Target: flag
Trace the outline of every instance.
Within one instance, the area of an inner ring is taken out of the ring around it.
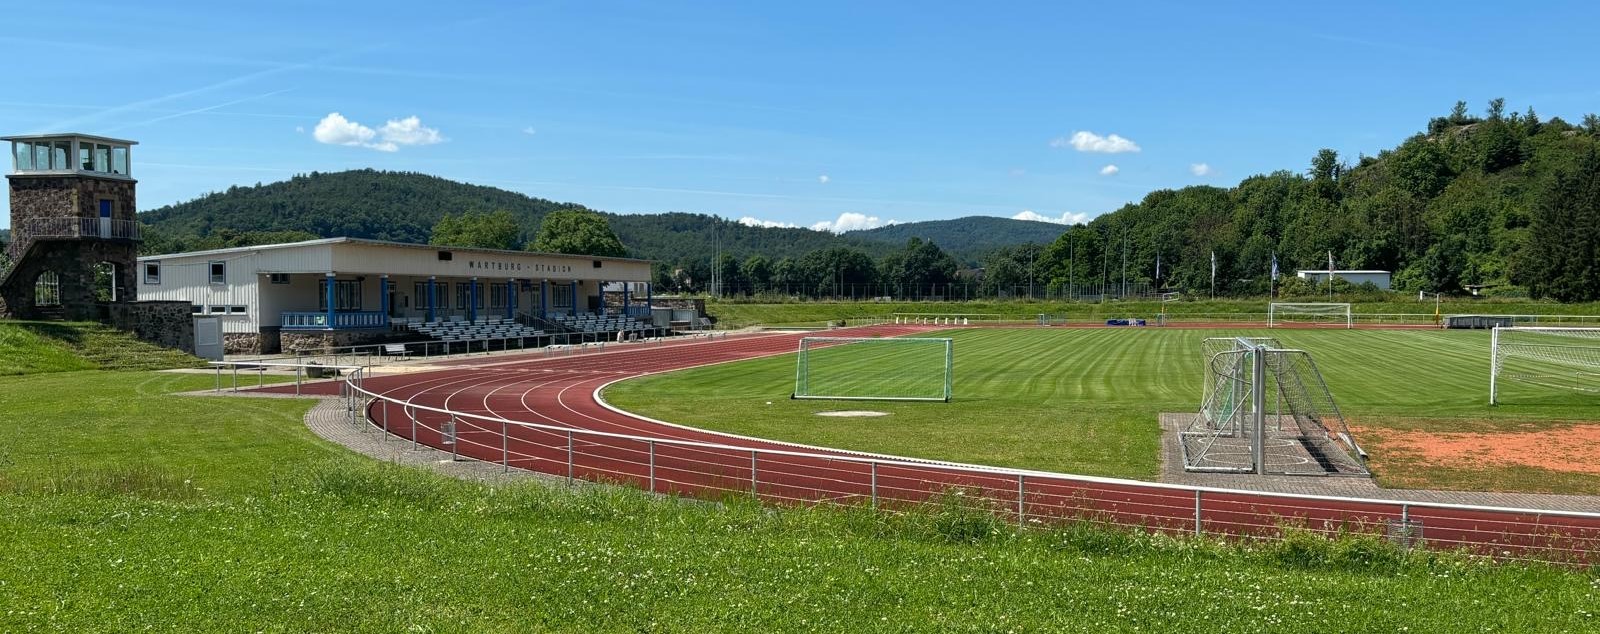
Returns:
[[[1160,271],[1161,267],[1160,260],[1160,255],[1158,252],[1156,260],[1155,278],[1159,282],[1161,276]]]
[[[1279,264],[1275,252],[1271,256],[1271,280],[1274,282],[1278,281],[1279,277]]]
[[[1211,281],[1214,288],[1215,285],[1217,265],[1217,261],[1215,251],[1213,250],[1210,255],[1211,255]]]
[[[1330,285],[1334,277],[1335,267],[1334,258],[1330,249],[1328,252],[1328,280]]]

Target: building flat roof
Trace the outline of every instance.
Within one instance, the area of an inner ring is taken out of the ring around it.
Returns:
[[[63,133],[20,135],[0,137],[4,141],[27,141],[66,138],[79,138],[105,142],[109,144],[132,145],[137,145],[136,141],[87,134],[68,132]]]
[[[157,260],[167,258],[232,254],[256,251],[341,244],[348,244],[411,248],[422,250],[526,256],[532,256],[628,262],[652,262],[644,259],[552,253],[420,244],[347,237],[335,237],[288,243],[280,243],[199,251],[140,256],[138,260]]]

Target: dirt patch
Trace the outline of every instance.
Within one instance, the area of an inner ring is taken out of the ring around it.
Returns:
[[[1600,424],[1581,424],[1533,431],[1477,432],[1435,432],[1375,429],[1353,429],[1355,436],[1370,450],[1377,449],[1384,462],[1413,462],[1448,468],[1482,468],[1523,466],[1559,472],[1600,475]]]
[[[834,417],[871,417],[888,416],[887,412],[864,410],[842,410],[840,411],[825,411],[816,413],[817,416]]]

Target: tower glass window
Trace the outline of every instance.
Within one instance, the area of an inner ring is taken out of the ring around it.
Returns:
[[[33,155],[32,144],[27,142],[14,142],[13,145],[15,160],[15,169],[18,171],[33,170]]]

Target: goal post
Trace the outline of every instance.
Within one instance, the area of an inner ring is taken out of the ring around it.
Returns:
[[[1353,316],[1350,303],[1310,303],[1270,302],[1267,323],[1268,328],[1291,324],[1305,324],[1353,328]]]
[[[1514,327],[1496,326],[1491,333],[1491,370],[1489,380],[1489,404],[1498,404],[1500,387],[1504,381],[1512,380],[1556,389],[1600,393],[1600,327]]]
[[[800,340],[796,363],[795,385],[791,399],[927,401],[949,402],[952,393],[953,365],[953,340],[949,338],[903,337],[805,337]]]

